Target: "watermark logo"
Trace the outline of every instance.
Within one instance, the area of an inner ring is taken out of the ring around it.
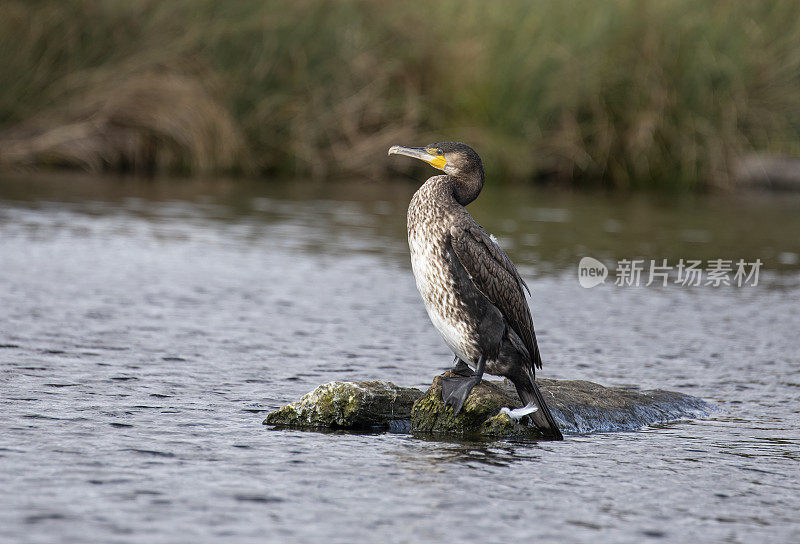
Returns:
[[[592,288],[604,282],[608,275],[608,268],[601,262],[594,258],[586,256],[580,260],[578,268],[578,277],[580,285],[584,288]]]
[[[675,264],[669,264],[667,259],[656,260],[634,259],[622,259],[617,262],[614,285],[622,287],[633,286],[633,287],[657,285],[666,286],[670,284],[690,287],[705,286],[715,287],[726,286],[757,286],[762,262],[759,258],[752,262],[747,262],[743,259],[711,259],[706,261],[681,259]],[[607,267],[596,259],[586,256],[579,261],[578,276],[580,285],[585,288],[591,288],[605,282],[609,272]]]

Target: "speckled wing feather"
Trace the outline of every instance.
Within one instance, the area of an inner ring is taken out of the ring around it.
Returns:
[[[530,291],[508,256],[488,234],[468,216],[450,227],[451,245],[458,260],[469,274],[474,285],[482,293],[501,311],[508,323],[523,341],[536,368],[541,368],[542,364],[533,326],[532,316],[525,297],[523,289]]]

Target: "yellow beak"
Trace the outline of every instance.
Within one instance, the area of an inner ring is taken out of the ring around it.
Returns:
[[[438,169],[443,170],[447,162],[443,155],[437,153],[437,149],[420,147],[405,147],[395,145],[390,148],[388,152],[389,155],[403,155],[418,159],[423,161]]]

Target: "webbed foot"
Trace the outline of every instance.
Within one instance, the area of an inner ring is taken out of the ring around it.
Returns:
[[[453,407],[454,415],[458,415],[464,403],[474,386],[480,383],[481,379],[478,375],[464,377],[446,377],[442,378],[442,395],[445,406],[450,405]]]
[[[518,420],[525,416],[540,410],[534,400],[524,407],[513,409],[506,407],[501,408],[500,413],[505,413],[514,420]]]

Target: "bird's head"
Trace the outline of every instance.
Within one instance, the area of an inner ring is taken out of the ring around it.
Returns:
[[[421,147],[415,147],[393,146],[389,149],[388,154],[404,155],[421,160],[444,172],[456,180],[454,195],[459,203],[466,205],[477,197],[483,186],[485,175],[483,166],[480,156],[470,147],[462,143],[452,142],[440,142]]]

